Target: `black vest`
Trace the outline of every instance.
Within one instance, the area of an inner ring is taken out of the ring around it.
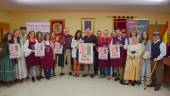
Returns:
[[[160,50],[160,45],[162,42],[163,41],[159,41],[156,43],[152,43],[151,53],[152,59],[155,58],[157,58],[160,54],[161,53]]]

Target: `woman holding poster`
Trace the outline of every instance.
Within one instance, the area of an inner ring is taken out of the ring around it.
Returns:
[[[110,31],[106,30],[103,32],[103,36],[98,38],[98,42],[97,47],[98,47],[99,57],[98,56],[99,60],[99,64],[101,77],[102,78],[107,77],[105,78],[111,79],[110,74],[110,61],[108,57],[108,47],[110,43],[111,40],[109,36],[109,32]],[[102,50],[99,49],[103,49],[101,48],[105,48],[103,51],[104,51],[106,52],[102,52]],[[104,56],[105,54],[105,57],[103,58],[100,56]]]
[[[32,78],[32,80],[34,83],[36,79],[39,80],[40,80],[39,75],[39,71],[38,73],[39,69],[39,66],[41,62],[40,63],[40,58],[35,56],[35,45],[37,42],[35,38],[35,32],[34,31],[30,31],[28,34],[27,39],[24,45],[24,50],[25,48],[24,52],[25,52],[26,61],[30,74]]]
[[[24,55],[24,44],[22,40],[21,39],[21,35],[20,31],[16,29],[16,30],[13,31],[14,35],[14,42],[15,44],[19,44],[20,49],[19,47],[20,51],[19,49],[21,56],[20,54],[20,58],[15,59],[17,60],[16,69],[16,79],[20,82],[22,82],[24,78],[25,79],[26,79],[28,74],[27,71],[26,61]]]
[[[0,62],[1,60],[0,65],[0,82],[6,83],[8,85],[12,83],[13,83],[16,78],[15,68],[16,62],[15,60],[9,58],[9,44],[12,44],[13,42],[13,37],[11,33],[6,33],[4,37],[4,39],[1,45],[0,44],[1,51],[2,49],[0,56]]]
[[[65,75],[64,68],[64,49],[62,47],[62,53],[60,54],[58,54],[58,66],[62,68],[61,69],[60,76],[61,76]],[[62,34],[59,38],[58,42],[57,40],[56,42],[60,44],[60,46],[63,46],[64,44],[64,36]],[[57,39],[57,38],[56,37],[56,39]]]
[[[53,50],[54,57],[53,57],[56,62],[57,57],[56,59],[54,48],[55,49],[56,38],[56,34],[53,32],[51,32],[50,35],[50,43]],[[56,64],[54,62],[52,70],[52,76],[56,76],[55,70]]]
[[[42,59],[42,67],[44,71],[44,74],[46,79],[50,79],[51,75],[51,71],[54,65],[54,54],[53,50],[52,45],[50,42],[50,33],[46,33],[45,37],[44,41],[45,39],[44,44],[45,42],[45,55]]]
[[[139,84],[139,82],[141,74],[141,69],[140,71],[141,67],[141,65],[140,61],[141,63],[141,58],[143,45],[138,43],[137,37],[135,36],[131,38],[131,44],[128,45],[127,50],[127,56],[125,68],[124,78],[125,82],[123,83],[128,84],[130,83],[132,86],[135,86],[135,84]]]
[[[43,39],[43,35],[42,32],[37,32],[36,35],[36,44],[43,44],[44,43]],[[42,64],[42,57],[36,57],[39,58],[40,65],[39,66],[39,71],[37,68],[38,75],[37,73],[38,79],[42,79],[43,78],[42,71],[43,71],[41,66]]]
[[[71,46],[72,48],[72,56],[74,64],[73,65],[73,74],[75,77],[79,77],[79,75],[80,65],[78,61],[79,55],[79,48],[78,50],[79,46],[79,43],[83,42],[82,33],[80,30],[77,30],[73,39],[72,40]]]
[[[125,55],[125,49],[123,47],[125,43],[125,39],[126,38],[122,37],[121,36],[120,30],[116,30],[116,37],[112,39],[111,44],[112,45],[117,46],[119,49],[119,53],[118,51],[119,57],[112,58],[112,55],[111,58],[111,64],[114,68],[115,73],[116,71],[116,76],[114,80],[116,81],[120,80],[120,83],[123,83],[123,79],[124,67],[125,65],[123,59],[124,61]],[[111,51],[110,54],[112,53]]]

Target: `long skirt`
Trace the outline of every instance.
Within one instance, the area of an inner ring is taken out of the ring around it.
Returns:
[[[136,81],[140,80],[141,72],[141,66],[140,61],[140,57],[138,57],[131,59],[128,55],[127,57],[126,66],[125,67],[124,80],[136,80]]]
[[[2,63],[1,65],[0,63],[0,80],[5,81],[14,81],[16,78],[16,71],[15,70],[16,60],[13,60],[9,59],[9,56],[5,56],[4,58],[3,56]]]

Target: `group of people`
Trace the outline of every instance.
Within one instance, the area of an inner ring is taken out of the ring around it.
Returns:
[[[6,33],[2,42],[0,46],[0,81],[4,83],[9,84],[16,82],[22,82],[26,79],[31,78],[34,83],[37,79],[39,81],[44,78],[49,79],[54,76],[56,76],[56,65],[61,68],[59,76],[63,76],[67,73],[79,78],[80,72],[83,68],[84,71],[82,77],[90,76],[92,78],[95,76],[99,75],[100,78],[106,78],[111,80],[113,76],[115,81],[120,81],[121,84],[130,85],[135,86],[136,84],[140,84],[144,81],[147,81],[153,66],[156,61],[158,63],[155,71],[152,77],[149,87],[155,87],[155,91],[159,90],[162,83],[164,67],[162,61],[166,53],[166,45],[160,38],[160,32],[153,32],[152,37],[152,41],[149,37],[148,32],[143,32],[139,36],[135,30],[129,35],[126,34],[126,30],[113,30],[111,33],[107,30],[101,31],[97,31],[96,35],[91,32],[90,28],[86,28],[84,35],[81,30],[77,30],[74,36],[69,34],[69,29],[65,27],[63,34],[58,35],[53,32],[44,34],[42,32],[38,32],[30,31],[27,35],[25,27],[21,27],[18,31],[17,29],[10,33]],[[93,48],[94,58],[93,64],[79,64],[79,43],[93,43]],[[115,45],[117,44],[120,48],[120,58],[111,59],[108,52],[108,59],[100,59],[98,55],[99,55],[99,47],[106,47],[110,48],[109,45]],[[20,44],[20,49],[21,57],[16,59],[11,59],[9,55],[10,55],[9,50],[9,44]],[[35,56],[35,44],[42,43],[45,45],[45,55],[41,57]],[[62,46],[62,54],[56,54],[54,50],[57,42]]]

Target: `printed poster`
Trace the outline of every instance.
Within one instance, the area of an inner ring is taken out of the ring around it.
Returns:
[[[116,59],[120,58],[120,46],[118,45],[110,45],[110,58],[112,59]]]
[[[10,56],[9,54],[10,59],[15,59],[20,58],[21,55],[20,50],[20,45],[18,44],[9,44],[9,50]]]
[[[98,58],[102,60],[107,60],[108,58],[108,47],[99,47],[98,50],[99,53]]]
[[[55,48],[54,51],[55,49],[55,54],[62,54],[63,47],[60,43],[56,42],[55,44]]]
[[[79,46],[79,63],[82,64],[93,64],[93,58],[94,60],[93,53],[93,43],[80,43]]]
[[[45,56],[45,48],[44,43],[36,43],[35,46],[35,55],[36,57],[40,57]]]

